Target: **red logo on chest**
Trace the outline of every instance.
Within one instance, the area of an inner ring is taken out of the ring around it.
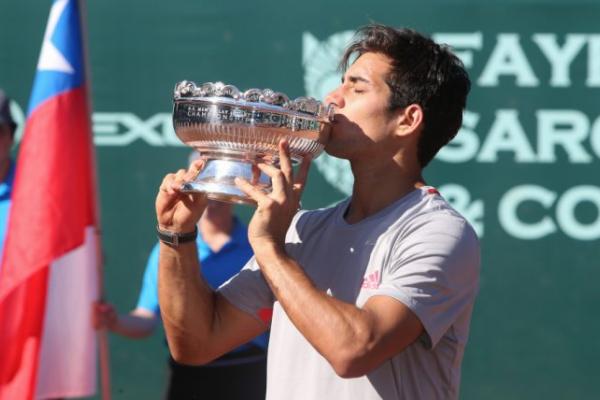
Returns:
[[[377,270],[365,276],[362,283],[361,288],[372,289],[376,289],[379,287],[380,283],[380,272],[381,271]]]

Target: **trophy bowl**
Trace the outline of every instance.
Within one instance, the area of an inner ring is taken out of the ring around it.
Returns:
[[[256,185],[266,193],[271,192],[270,178],[253,166],[260,162],[277,166],[279,162],[278,143],[285,138],[289,145],[290,156],[293,164],[298,164],[307,156],[318,157],[329,137],[333,115],[333,109],[310,97],[301,97],[291,101],[285,94],[266,89],[250,89],[242,92],[232,85],[210,82],[198,85],[190,81],[183,81],[176,84],[174,91],[173,123],[176,135],[182,142],[198,151],[205,162],[202,170],[194,180],[183,185],[183,192],[205,192],[210,199],[235,203],[255,204],[256,203],[237,187],[234,182],[235,177],[241,177]]]

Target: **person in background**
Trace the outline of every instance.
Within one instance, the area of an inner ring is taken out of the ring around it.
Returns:
[[[5,95],[4,91],[0,88],[0,260],[2,259],[7,223],[11,201],[11,195],[15,172],[15,164],[10,155],[16,129],[16,124],[13,119],[9,109],[10,99]]]
[[[264,334],[239,347],[207,365],[195,366],[180,364],[169,358],[170,377],[166,398],[171,399],[264,399],[266,386],[266,351],[268,335]],[[238,272],[252,256],[252,250],[248,241],[246,227],[234,216],[231,204],[210,200],[197,225],[198,233],[196,240],[197,253],[202,265],[202,273],[214,288],[218,287]],[[115,333],[129,338],[143,338],[154,332],[160,322],[160,312],[158,300],[158,260],[159,248],[158,243],[153,249],[149,257],[144,275],[142,288],[136,308],[127,314],[118,314],[113,306],[107,303],[98,303],[95,308],[94,323],[97,329],[106,328]]]

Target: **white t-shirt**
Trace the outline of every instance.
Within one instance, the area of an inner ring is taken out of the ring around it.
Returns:
[[[351,226],[342,218],[349,204],[349,199],[331,208],[297,213],[286,236],[286,252],[296,260],[319,289],[338,299],[362,307],[373,294],[390,296],[410,308],[422,322],[425,332],[421,338],[365,376],[349,379],[339,378],[329,364],[296,329],[274,297],[254,259],[236,276],[218,290],[236,307],[257,317],[269,309],[273,309],[268,357],[267,400],[292,399],[305,400],[316,399],[425,399],[458,399],[461,363],[468,336],[471,314],[479,283],[479,243],[472,227],[432,187],[422,187],[411,192],[379,212]]]

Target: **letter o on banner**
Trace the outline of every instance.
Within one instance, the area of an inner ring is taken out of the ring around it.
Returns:
[[[556,226],[550,217],[546,216],[537,222],[528,223],[520,220],[517,214],[517,209],[520,204],[526,201],[533,201],[542,205],[546,209],[550,209],[556,198],[556,194],[540,186],[534,185],[521,185],[513,188],[506,193],[500,201],[498,213],[500,223],[507,233],[519,239],[532,240],[541,238],[556,231]]]
[[[588,185],[584,185],[571,188],[563,194],[557,203],[556,216],[557,222],[560,227],[567,235],[580,240],[594,240],[600,238],[600,188]],[[595,221],[588,224],[583,224],[576,219],[575,214],[575,209],[581,202],[589,202],[593,203],[598,211]]]

